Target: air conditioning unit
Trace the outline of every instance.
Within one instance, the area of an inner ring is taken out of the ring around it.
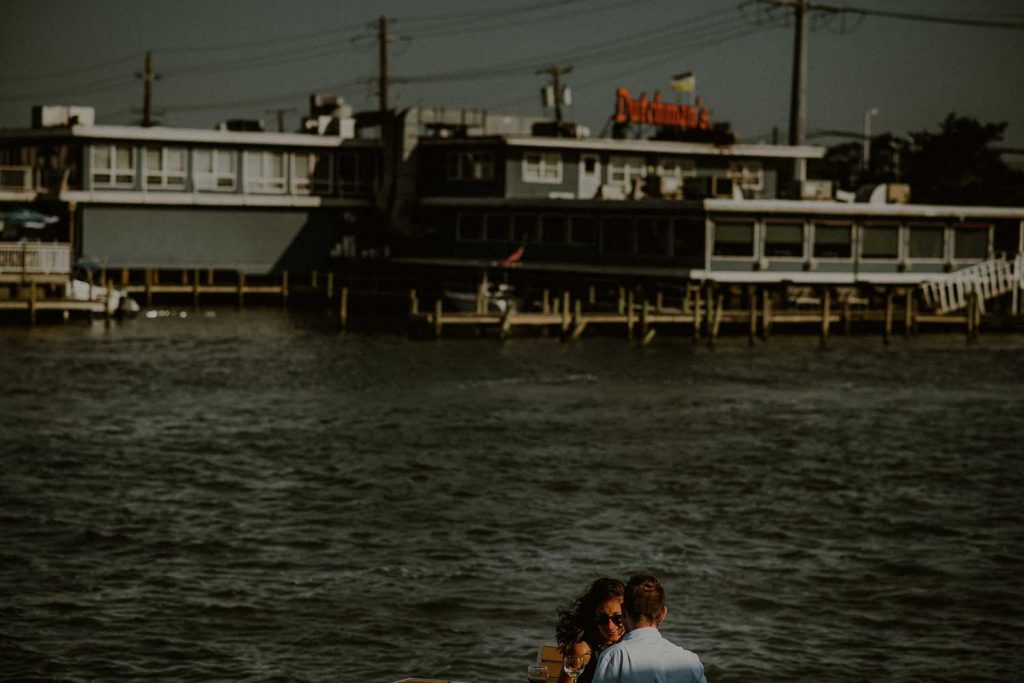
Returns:
[[[95,121],[95,108],[86,106],[42,105],[32,106],[32,128],[62,127],[75,125],[92,126]]]
[[[803,200],[831,200],[833,197],[833,182],[829,180],[816,179],[805,180],[800,183],[800,193],[799,198]]]

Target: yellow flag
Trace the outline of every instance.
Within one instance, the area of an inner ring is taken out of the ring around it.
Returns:
[[[684,73],[673,76],[672,89],[678,92],[695,92],[695,75],[691,72],[686,72]]]

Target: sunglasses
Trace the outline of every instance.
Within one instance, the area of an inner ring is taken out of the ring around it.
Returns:
[[[605,625],[610,621],[616,626],[622,626],[623,622],[622,613],[610,615],[606,614],[599,614],[595,616],[595,622],[599,625]]]

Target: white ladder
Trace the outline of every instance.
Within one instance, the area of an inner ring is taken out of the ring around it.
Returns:
[[[984,312],[985,301],[1011,292],[1016,288],[1018,296],[1020,289],[1024,289],[1024,252],[1011,259],[1001,257],[970,266],[936,278],[920,285],[924,302],[929,307],[941,314],[957,311],[966,308],[972,294],[977,294],[979,309]]]

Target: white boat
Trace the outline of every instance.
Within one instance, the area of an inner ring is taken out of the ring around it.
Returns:
[[[462,312],[484,313],[502,315],[521,309],[521,301],[515,296],[514,287],[505,283],[491,283],[484,274],[475,292],[455,291],[446,290],[444,294],[445,300],[456,310]]]
[[[140,305],[122,290],[111,287],[109,293],[107,287],[88,283],[86,281],[74,279],[65,284],[65,298],[76,301],[89,301],[105,304],[110,315],[128,317],[140,312]]]

